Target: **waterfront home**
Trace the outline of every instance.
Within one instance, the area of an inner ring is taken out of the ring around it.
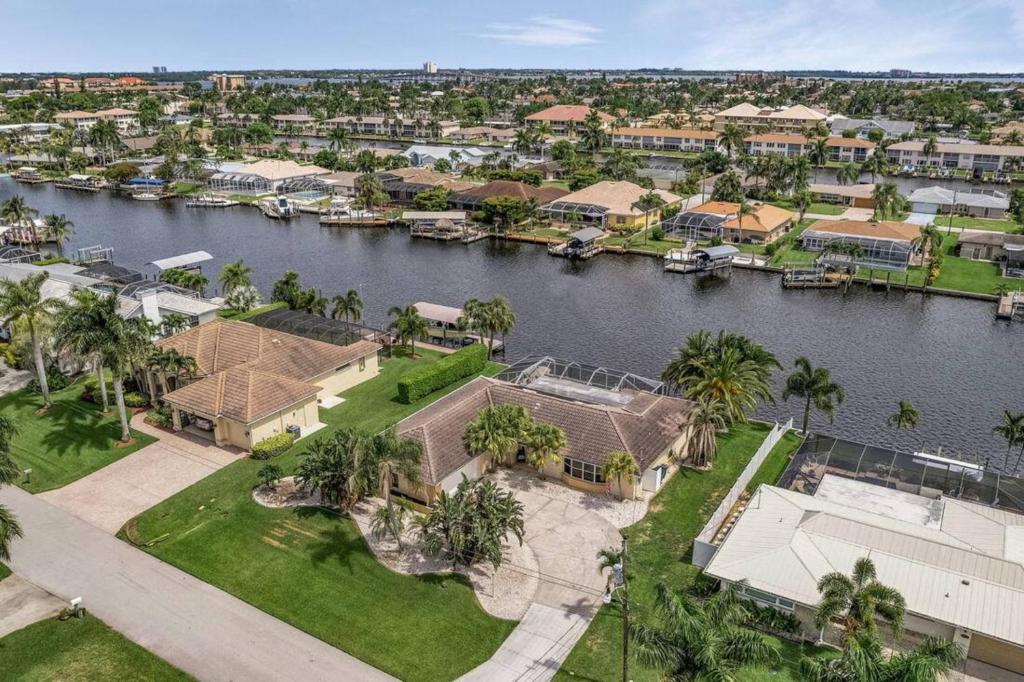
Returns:
[[[681,211],[668,220],[663,222],[661,226],[667,234],[680,239],[685,242],[703,242],[710,241],[717,237],[723,238],[724,231],[722,224],[729,219],[729,214],[718,214],[690,210],[692,211]]]
[[[448,203],[452,208],[463,209],[473,211],[482,209],[485,201],[489,198],[511,198],[526,202],[533,202],[540,206],[564,197],[569,191],[556,187],[537,187],[520,182],[504,180],[496,180],[483,185],[451,194],[448,199]]]
[[[815,142],[804,135],[791,133],[762,133],[744,137],[744,148],[746,153],[752,156],[779,156],[794,157],[809,154]],[[867,140],[853,138],[829,137],[825,139],[828,152],[828,160],[843,162],[863,162],[874,152],[875,144]]]
[[[918,485],[891,488],[826,473],[813,495],[761,484],[720,541],[705,569],[707,575],[739,588],[747,599],[796,616],[805,637],[836,642],[840,625],[821,630],[814,625],[815,610],[820,603],[819,580],[833,572],[850,575],[857,560],[868,556],[875,566],[878,581],[900,593],[906,601],[905,629],[915,640],[926,635],[955,642],[970,659],[1024,675],[1024,542],[1024,515],[942,494],[945,479],[936,467],[932,485],[940,486],[917,494]],[[920,480],[927,463],[917,458],[906,476]]]
[[[382,172],[378,174],[384,190],[389,196],[392,202],[398,204],[411,204],[418,193],[435,188],[441,187],[454,193],[464,191],[479,186],[480,183],[462,180],[448,174],[440,173],[428,168],[421,168],[407,167]]]
[[[803,249],[811,251],[822,251],[831,245],[856,245],[861,251],[855,258],[844,254],[841,258],[853,264],[875,269],[905,271],[911,263],[921,231],[921,225],[892,221],[818,220],[807,228],[799,237]]]
[[[965,230],[960,233],[956,247],[957,255],[966,259],[991,261],[1004,264],[1010,272],[1021,268],[1019,262],[1024,256],[1024,235],[1009,234],[1001,232],[982,230]]]
[[[630,388],[612,389],[575,380],[539,367],[523,374],[517,382],[481,376],[399,422],[395,429],[400,437],[415,440],[423,446],[420,482],[412,483],[399,476],[396,488],[407,496],[431,505],[442,491],[451,492],[464,477],[477,480],[496,465],[490,455],[468,452],[463,439],[468,425],[483,408],[500,405],[521,405],[535,421],[553,425],[563,430],[567,441],[559,461],[545,463],[544,475],[585,491],[596,493],[610,492],[626,500],[651,497],[676,471],[688,453],[690,401]],[[624,450],[635,462],[639,475],[607,482],[601,470],[610,453]],[[512,458],[519,463],[526,460],[522,444]]]
[[[230,162],[221,164],[218,169],[210,178],[208,183],[211,190],[230,193],[247,194],[285,193],[303,191],[316,191],[322,194],[328,193],[328,188],[322,177],[330,174],[329,170],[313,165],[303,165],[291,160],[268,159],[247,163]]]
[[[297,135],[315,135],[318,131],[318,125],[315,117],[305,114],[280,114],[271,116],[272,127],[277,131],[287,133],[292,132]]]
[[[827,117],[824,113],[802,105],[795,105],[776,109],[758,106],[748,103],[742,103],[715,113],[713,126],[716,131],[722,131],[730,124],[742,130],[753,131],[764,129],[785,133],[800,133],[826,121]]]
[[[962,215],[985,218],[1004,218],[1009,208],[1009,199],[1005,193],[996,191],[981,191],[977,192],[957,191],[938,186],[915,189],[908,198],[911,204],[911,210],[916,213],[935,214],[940,213]]]
[[[508,144],[514,139],[517,132],[515,128],[497,128],[489,126],[474,126],[472,127],[460,128],[452,132],[447,136],[454,140],[465,142],[476,140],[481,140],[493,144]]]
[[[526,116],[525,122],[528,127],[536,127],[545,123],[549,125],[553,134],[558,137],[575,137],[583,126],[586,119],[592,110],[589,106],[581,105],[555,105]],[[597,111],[603,129],[608,129],[615,118],[605,112]]]
[[[885,139],[897,139],[910,135],[914,132],[916,125],[913,121],[893,120],[881,118],[867,119],[856,119],[837,115],[831,118],[830,131],[833,135],[840,136],[845,132],[852,130],[858,138],[867,140],[872,130],[880,130]]]
[[[874,209],[874,202],[873,195],[876,185],[871,183],[867,183],[848,185],[811,183],[808,188],[815,201],[824,203],[837,204],[857,208],[863,208]]]
[[[433,121],[422,118],[405,118],[398,116],[340,116],[324,121],[324,130],[343,128],[354,134],[398,138],[429,138],[434,139],[447,136],[460,128],[459,123],[455,121]]]
[[[358,172],[350,171],[337,171],[320,177],[330,188],[330,192],[333,196],[342,197],[355,197],[357,192],[357,180],[362,174]]]
[[[925,153],[925,141],[915,140],[892,144],[886,149],[889,162],[902,167],[929,167],[953,169],[964,169],[981,172],[988,171],[1001,171],[1007,169],[1007,164],[1012,159],[1017,160],[1024,159],[1024,146],[937,142],[933,153]]]
[[[140,124],[138,112],[122,108],[114,108],[93,112],[78,111],[60,112],[54,116],[54,120],[58,123],[70,125],[77,129],[86,130],[90,129],[100,120],[110,121],[114,122],[120,134],[129,135],[136,133],[140,129]]]
[[[630,182],[605,180],[564,196],[541,207],[540,212],[555,221],[566,223],[579,221],[599,224],[603,229],[614,230],[631,230],[641,228],[645,225],[645,213],[634,206],[641,197],[651,192],[657,195],[665,202],[665,206],[673,206],[681,201],[680,197],[664,190],[649,190]],[[646,220],[652,225],[660,221],[662,209],[656,209],[651,211]]]
[[[337,345],[260,327],[249,323],[218,318],[157,342],[158,348],[174,350],[195,360],[198,367],[198,378],[175,386],[161,398],[171,407],[174,430],[184,429],[222,445],[231,445],[247,450],[257,443],[276,434],[297,431],[300,437],[320,428],[318,402],[331,400],[339,393],[377,375],[380,344],[361,339],[347,345]]]
[[[749,207],[750,213],[740,215],[740,205],[732,202],[710,201],[690,209],[689,213],[700,214],[721,218],[712,229],[720,230],[720,235],[724,241],[736,243],[752,243],[765,244],[772,243],[791,229],[797,216],[792,212],[769,204],[759,204]],[[698,230],[710,228],[710,222],[705,222],[703,226],[697,225]],[[683,224],[674,225],[682,230]],[[688,232],[692,233],[694,227],[690,226]],[[700,221],[692,220],[696,225]]]
[[[473,166],[479,166],[491,151],[478,147],[438,146],[417,144],[411,146],[401,153],[408,159],[412,167],[434,166],[437,161],[441,159],[451,162],[453,153],[457,155],[458,163]]]
[[[697,152],[718,150],[720,133],[714,131],[691,129],[683,129],[640,127],[615,128],[611,133],[611,147],[660,151],[674,151]]]

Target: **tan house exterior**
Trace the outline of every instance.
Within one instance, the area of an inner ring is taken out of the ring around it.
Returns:
[[[713,131],[694,129],[682,129],[647,127],[628,127],[614,129],[611,134],[611,147],[660,151],[678,151],[691,152],[714,151],[718,150],[720,133]]]
[[[527,126],[535,127],[545,123],[550,125],[553,135],[560,137],[575,137],[579,129],[583,127],[585,120],[592,110],[589,106],[582,105],[556,105],[524,117]],[[607,129],[616,118],[604,112],[596,111],[602,123],[602,128]]]
[[[723,131],[727,125],[732,125],[742,130],[750,131],[767,130],[785,133],[800,133],[826,121],[827,117],[824,113],[800,104],[777,109],[759,106],[749,103],[742,103],[716,113],[714,117],[714,130]]]
[[[722,235],[723,241],[735,243],[772,243],[789,231],[795,223],[796,213],[767,204],[753,206],[750,213],[740,216],[740,205],[732,202],[710,201],[689,210],[695,213],[704,213],[723,217],[727,219],[721,226],[723,231]]]
[[[681,197],[660,189],[649,190],[628,181],[616,181],[606,180],[594,184],[561,197],[541,207],[539,211],[554,220],[565,222],[575,212],[582,221],[601,225],[603,229],[617,231],[640,229],[646,224],[644,212],[635,207],[636,202],[650,192],[660,196],[664,203],[664,207],[673,206],[681,201]],[[660,221],[663,209],[653,209],[646,219],[651,226]]]
[[[363,339],[347,346],[339,346],[259,327],[251,324],[219,318],[158,342],[160,349],[173,349],[184,355],[194,358],[199,369],[198,378],[165,394],[162,400],[172,408],[174,430],[187,429],[209,437],[219,445],[231,445],[247,450],[265,438],[284,432],[291,426],[297,426],[301,436],[319,426],[318,403],[377,375],[379,369],[378,344]],[[154,382],[160,386],[160,377],[154,377]]]

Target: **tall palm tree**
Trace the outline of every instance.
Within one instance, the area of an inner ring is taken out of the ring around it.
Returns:
[[[872,183],[876,181],[876,176],[884,175],[888,169],[888,161],[884,151],[877,151],[868,157],[861,165],[861,171],[870,173]]]
[[[793,205],[798,211],[799,221],[802,221],[807,211],[813,202],[815,196],[808,190],[803,188],[803,190],[796,192],[793,197]]]
[[[786,386],[782,394],[783,400],[787,400],[792,396],[806,399],[802,427],[803,433],[807,433],[810,412],[812,407],[827,414],[831,422],[838,408],[845,398],[844,390],[836,383],[832,381],[829,371],[824,368],[815,368],[805,356],[799,356],[794,363],[796,371],[787,378]]]
[[[415,339],[424,337],[429,329],[427,322],[420,314],[415,305],[409,305],[404,308],[395,305],[389,309],[388,314],[393,318],[388,328],[394,330],[402,345],[410,344],[411,358],[415,360]]]
[[[720,144],[730,158],[733,158],[743,152],[744,145],[744,140],[745,136],[742,130],[730,123],[725,125],[720,137]]]
[[[926,637],[919,645],[908,651],[897,651],[886,655],[882,644],[876,635],[861,631],[845,640],[842,656],[834,658],[802,658],[800,668],[803,678],[810,682],[850,682],[864,680],[881,680],[905,682],[937,682],[948,679],[947,674],[964,656],[957,642],[933,637]]]
[[[367,446],[367,454],[376,468],[379,481],[380,494],[386,503],[390,503],[392,475],[397,474],[410,483],[416,483],[420,479],[422,447],[418,441],[398,437],[394,429],[387,429],[371,438]]]
[[[59,256],[63,257],[64,249],[64,244],[70,237],[74,235],[74,223],[63,214],[58,215],[54,214],[46,215],[44,220],[45,224],[46,235],[49,240],[55,242]]]
[[[243,258],[239,260],[225,264],[222,268],[219,275],[219,280],[221,284],[223,293],[227,295],[236,288],[250,286],[252,285],[251,276],[254,270],[245,264]]]
[[[922,149],[923,154],[930,160],[931,157],[937,154],[938,150],[938,145],[936,137],[933,135],[929,135],[924,142]]]
[[[116,306],[111,306],[109,301],[90,289],[80,289],[73,293],[70,302],[61,305],[59,314],[55,315],[56,323],[53,333],[57,348],[92,363],[96,372],[101,399],[102,412],[109,412],[109,403],[105,373],[106,323],[108,316],[116,313]]]
[[[837,572],[827,573],[818,582],[817,589],[821,596],[815,614],[815,625],[823,631],[831,622],[840,621],[847,637],[862,631],[875,634],[877,618],[889,623],[894,636],[899,636],[903,626],[905,611],[905,600],[898,591],[879,582],[873,561],[867,557],[856,559],[851,577]]]
[[[910,401],[904,400],[900,400],[896,411],[888,417],[886,421],[887,425],[893,428],[911,430],[917,427],[920,417],[920,412],[914,407]]]
[[[328,138],[330,141],[330,149],[337,152],[348,151],[352,145],[351,137],[348,129],[339,126],[331,130],[328,134]]]
[[[810,158],[815,165],[815,171],[814,176],[816,182],[817,176],[817,169],[824,167],[827,163],[829,156],[829,147],[826,138],[817,138],[811,143],[811,147],[809,151]]]
[[[638,199],[631,207],[643,212],[645,220],[644,229],[644,242],[647,243],[647,236],[649,228],[649,218],[651,212],[661,209],[666,203],[660,195],[653,191],[649,191]]]
[[[17,433],[17,428],[13,420],[0,414],[0,487],[13,484],[20,474],[20,469],[14,462],[10,455],[11,442]],[[23,536],[22,530],[11,510],[0,504],[0,560],[10,560],[10,544],[15,538]]]
[[[350,289],[343,295],[337,295],[332,299],[333,305],[333,309],[331,315],[333,319],[338,319],[343,317],[345,321],[360,322],[362,317],[363,303],[358,293],[355,289]]]
[[[628,452],[621,450],[616,450],[608,454],[602,464],[601,470],[603,476],[610,486],[612,479],[617,482],[620,497],[624,497],[623,479],[625,478],[631,481],[639,474],[639,469],[633,456]]]
[[[861,169],[856,163],[850,162],[842,165],[836,172],[837,182],[842,185],[854,184],[860,179]],[[874,181],[874,177],[872,177],[872,182]]]
[[[875,187],[872,193],[872,198],[875,204],[874,211],[874,219],[879,220],[887,220],[895,215],[901,202],[899,193],[895,184],[890,182],[883,182]]]
[[[182,313],[171,312],[166,314],[162,315],[160,326],[161,333],[165,336],[171,336],[182,332],[190,328],[191,324],[190,319]]]
[[[19,195],[15,195],[9,199],[4,201],[0,208],[0,218],[8,224],[18,226],[31,225],[31,219],[38,215],[38,210],[27,205],[23,197]]]
[[[527,450],[527,460],[544,477],[544,466],[549,462],[556,464],[562,460],[561,451],[567,446],[566,437],[564,431],[555,425],[544,423],[536,423],[527,431],[524,444]]]
[[[44,401],[44,407],[49,408],[51,403],[42,348],[43,341],[40,337],[42,324],[48,320],[57,307],[55,300],[44,298],[41,287],[48,277],[48,273],[43,272],[26,277],[20,283],[7,279],[0,280],[0,319],[12,323],[25,322],[29,332],[37,378]]]
[[[115,314],[107,320],[108,340],[104,354],[111,370],[115,401],[122,430],[121,442],[125,443],[131,441],[131,432],[124,397],[124,381],[139,364],[144,362],[152,354],[151,329],[148,320],[141,318],[125,319]]]
[[[1006,410],[1002,412],[1000,424],[993,428],[993,433],[1002,436],[1007,442],[1007,450],[1006,457],[1007,463],[1011,451],[1014,446],[1018,445],[1022,445],[1022,456],[1024,456],[1024,413],[1014,413]],[[1019,467],[1021,460],[1021,456],[1019,456],[1016,463],[1015,468]]]
[[[702,395],[696,402],[691,412],[690,418],[691,432],[691,455],[694,465],[700,467],[707,466],[711,464],[717,451],[717,437],[718,433],[726,430],[728,415],[725,405],[722,401]]]
[[[475,455],[486,454],[490,456],[495,463],[507,463],[521,443],[525,441],[534,424],[525,409],[517,405],[497,405],[483,408],[467,426],[463,438],[466,449]]]

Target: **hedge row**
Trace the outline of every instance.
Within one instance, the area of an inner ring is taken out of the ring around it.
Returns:
[[[264,439],[253,445],[251,449],[251,455],[252,459],[261,460],[268,460],[281,454],[291,447],[295,440],[291,433],[284,432]]]
[[[400,402],[408,404],[450,385],[464,378],[482,372],[487,361],[487,349],[483,344],[475,343],[446,356],[431,364],[410,372],[398,382],[398,398]]]

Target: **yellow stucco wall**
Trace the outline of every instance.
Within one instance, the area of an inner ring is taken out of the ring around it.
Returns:
[[[318,377],[311,382],[322,388],[318,395],[321,400],[327,397],[336,395],[369,379],[376,377],[379,371],[378,355],[374,353],[364,358],[362,362],[358,359],[340,370],[330,372]]]
[[[248,426],[232,420],[222,418],[218,420],[218,426],[223,425],[223,432],[227,441],[231,444],[243,449],[249,449],[255,444],[271,436],[284,432],[288,425],[296,424],[305,429],[317,423],[319,419],[316,398],[311,397],[287,409],[265,418],[253,424]]]

